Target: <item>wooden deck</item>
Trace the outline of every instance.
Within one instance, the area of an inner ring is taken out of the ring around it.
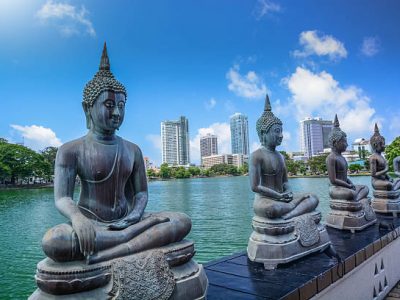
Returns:
[[[252,262],[248,260],[246,251],[239,253],[210,262],[204,266],[209,280],[209,286],[207,299],[211,300],[220,299],[294,299],[309,299],[336,281],[345,274],[351,271],[400,235],[400,220],[396,218],[379,216],[377,223],[361,232],[352,234],[348,231],[344,231],[328,228],[328,232],[333,246],[343,260],[343,264],[338,264],[336,259],[330,258],[325,253],[316,253],[289,264],[278,266],[278,269],[271,271],[264,269],[262,264]],[[379,224],[382,220],[393,224],[397,228],[393,231],[385,229],[379,230]]]

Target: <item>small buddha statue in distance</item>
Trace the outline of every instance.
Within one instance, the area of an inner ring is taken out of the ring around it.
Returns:
[[[369,158],[370,163],[370,167],[372,179],[372,185],[375,190],[391,191],[395,191],[400,189],[400,178],[394,179],[388,175],[389,167],[386,160],[382,155],[385,149],[385,138],[380,134],[379,129],[377,124],[375,124],[374,133],[370,140],[370,142],[373,154]]]

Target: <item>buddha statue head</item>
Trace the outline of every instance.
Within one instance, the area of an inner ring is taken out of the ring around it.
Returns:
[[[83,92],[83,100],[82,104],[86,117],[86,124],[88,129],[92,129],[94,127],[101,132],[113,132],[120,127],[123,121],[125,104],[127,95],[125,87],[118,81],[114,77],[114,76],[110,70],[110,64],[107,52],[106,42],[104,45],[100,63],[99,70],[94,76],[86,85]]]
[[[336,113],[334,121],[333,128],[330,133],[328,139],[331,149],[341,153],[346,150],[347,146],[348,146],[347,141],[347,136],[345,132],[341,130],[337,115]]]
[[[370,139],[370,141],[371,147],[374,152],[380,153],[384,151],[385,149],[385,138],[380,134],[379,129],[377,123],[375,123],[374,132],[374,133]]]
[[[256,124],[256,128],[260,141],[263,146],[271,146],[275,147],[281,144],[283,136],[282,133],[282,121],[273,114],[271,107],[270,101],[268,95],[266,95],[264,111],[260,118],[258,119]]]

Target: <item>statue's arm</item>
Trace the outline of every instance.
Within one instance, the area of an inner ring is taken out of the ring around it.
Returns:
[[[395,173],[398,176],[400,176],[400,156],[397,156],[393,161],[393,165]]]
[[[282,156],[283,167],[284,165],[283,172],[283,191],[287,193],[290,192],[291,192],[290,189],[288,182],[287,169],[285,160],[282,155],[281,158]]]
[[[385,168],[382,170],[377,172],[378,162],[376,158],[372,158],[370,161],[371,175],[372,176],[376,178],[384,180],[387,179],[387,173],[389,170],[388,164],[386,162],[385,164]]]
[[[73,195],[75,184],[75,180],[77,173],[77,158],[75,152],[68,148],[60,147],[57,152],[55,164],[54,192],[55,194],[55,205],[62,215],[68,218],[71,222],[74,230],[78,238],[81,253],[86,256],[95,252],[95,243],[96,233],[93,225],[90,220],[85,217],[80,211],[73,199]]]
[[[250,166],[249,175],[251,188],[253,192],[258,193],[264,196],[272,198],[279,201],[283,201],[286,202],[282,197],[282,195],[274,190],[265,186],[261,185],[261,165],[256,158],[252,155],[250,159]]]
[[[336,173],[336,161],[334,158],[328,157],[326,161],[327,165],[328,175],[330,181],[332,185],[345,187],[346,188],[352,189],[354,186],[350,180],[346,181],[348,182],[338,179]]]

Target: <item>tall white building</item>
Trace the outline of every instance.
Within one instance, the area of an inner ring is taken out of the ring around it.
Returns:
[[[232,154],[240,154],[249,155],[249,139],[248,120],[247,116],[240,113],[236,113],[231,116],[230,120],[231,140],[231,144]]]
[[[324,148],[329,148],[329,135],[333,127],[333,121],[322,120],[322,118],[306,118],[300,122],[301,129],[301,150],[304,154],[304,156],[310,158],[323,152]]]
[[[162,163],[168,163],[168,165],[186,165],[190,164],[189,143],[189,132],[188,119],[183,116],[181,116],[179,120],[173,121],[165,121],[161,122],[161,129],[162,151]]]
[[[217,137],[216,135],[208,134],[206,135],[201,137],[200,140],[200,151],[201,161],[203,157],[208,156],[217,155],[218,153],[218,146]]]

